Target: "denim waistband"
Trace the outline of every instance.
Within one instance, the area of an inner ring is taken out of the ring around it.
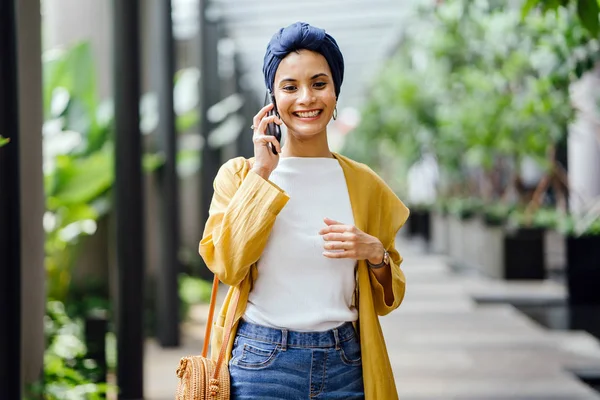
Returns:
[[[237,331],[237,335],[245,337],[257,341],[274,344],[280,344],[283,348],[290,347],[323,348],[328,348],[333,347],[338,348],[340,343],[350,340],[356,336],[354,327],[351,322],[347,322],[331,330],[319,332],[301,332],[268,327],[247,322],[242,319],[239,323]]]

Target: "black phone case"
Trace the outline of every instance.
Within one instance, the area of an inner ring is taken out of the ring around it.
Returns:
[[[267,130],[265,134],[270,135],[275,137],[280,144],[281,142],[281,130],[280,126],[274,123],[267,124]],[[274,105],[273,109],[266,114],[269,116],[275,115],[279,118],[279,114],[277,110],[277,107],[274,96],[272,94],[268,93],[264,103],[270,99]],[[271,149],[274,154],[277,155],[277,151],[275,147],[271,145]]]

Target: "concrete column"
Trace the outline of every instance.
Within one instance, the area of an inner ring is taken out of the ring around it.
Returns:
[[[600,201],[600,110],[598,110],[598,99],[597,95],[600,91],[600,63],[594,70],[587,73],[576,83],[572,85],[572,101],[578,111],[575,119],[569,129],[568,146],[568,177],[571,188],[570,195],[570,210],[575,213],[583,213],[591,206],[594,201]]]
[[[22,297],[22,340],[21,345],[22,361],[22,376],[25,384],[30,383],[40,378],[43,365],[43,355],[45,347],[43,328],[43,319],[45,312],[45,284],[44,245],[45,236],[42,223],[45,206],[44,187],[42,163],[42,137],[43,113],[42,90],[42,69],[41,58],[42,50],[40,0],[18,0],[17,5],[18,68],[19,72],[18,83],[20,139],[21,143],[20,150],[21,233]]]

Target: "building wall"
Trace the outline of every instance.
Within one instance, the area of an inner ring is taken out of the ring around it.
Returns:
[[[43,30],[43,50],[54,49],[58,47],[69,46],[82,40],[90,40],[93,48],[96,64],[98,80],[98,92],[101,98],[109,97],[112,92],[111,86],[112,82],[111,74],[112,64],[112,32],[113,28],[112,11],[112,2],[106,0],[102,1],[94,0],[42,0]]]
[[[585,74],[580,81],[572,86],[572,100],[578,111],[576,118],[569,130],[568,145],[568,167],[570,190],[570,210],[577,213],[586,212],[594,202],[600,201],[600,110],[598,93],[600,93],[600,63],[596,69]]]

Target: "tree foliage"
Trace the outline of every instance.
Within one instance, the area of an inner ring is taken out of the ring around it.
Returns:
[[[556,11],[560,8],[575,8],[580,22],[589,32],[593,37],[598,38],[600,34],[600,2],[597,0],[527,0],[523,7],[523,15],[526,15],[534,9],[538,8],[545,12],[552,11]]]
[[[436,6],[421,9],[406,27],[402,40],[395,55],[385,65],[375,80],[359,126],[347,142],[346,151],[352,155],[377,165],[378,160],[383,160],[381,167],[389,161],[379,153],[366,157],[363,143],[378,141],[385,143],[386,152],[393,148],[396,156],[410,166],[425,153],[435,154],[446,182],[465,182],[472,171],[482,170],[485,174],[501,164],[517,171],[523,159],[533,159],[543,168],[548,168],[547,155],[552,146],[564,139],[574,112],[569,100],[569,85],[598,60],[598,43],[579,22],[575,8],[557,8],[554,14],[531,10],[523,18],[523,4],[494,1],[448,0]]]

